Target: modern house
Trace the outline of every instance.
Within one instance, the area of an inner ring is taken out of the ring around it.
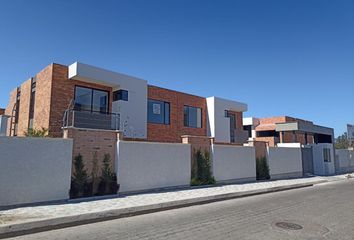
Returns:
[[[63,137],[63,128],[71,128],[122,131],[127,139],[158,142],[181,142],[181,136],[187,135],[213,137],[215,142],[241,144],[247,141],[247,132],[243,130],[243,112],[247,110],[247,104],[215,97],[206,98],[150,85],[145,80],[81,63],[76,62],[68,66],[53,63],[26,81],[22,85],[11,92],[9,103],[5,111],[5,115],[9,116],[7,131],[7,136],[23,136],[28,129],[35,129],[46,128],[50,137]]]
[[[244,130],[248,131],[248,137],[255,140],[260,141],[267,142],[269,146],[275,146],[280,143],[299,143],[303,145],[309,144],[326,143],[334,143],[334,132],[332,128],[330,128],[313,124],[313,122],[305,120],[287,116],[278,116],[280,117],[257,118],[244,118],[243,121],[244,126]]]
[[[313,124],[313,122],[288,116],[279,116],[281,117],[258,118],[243,118],[244,129],[248,132],[249,141],[265,142],[268,147],[298,147],[302,149],[302,168],[304,174],[308,174],[329,175],[334,174],[338,164],[335,159],[334,136],[334,129]]]

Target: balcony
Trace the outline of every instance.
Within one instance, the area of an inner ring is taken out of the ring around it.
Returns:
[[[248,131],[242,130],[234,130],[230,137],[230,141],[231,143],[235,143],[242,144],[247,142],[248,138]]]
[[[120,130],[120,115],[112,113],[104,113],[91,111],[73,110],[66,110],[64,114],[63,121],[63,127],[66,128],[71,127],[87,129],[112,130]]]

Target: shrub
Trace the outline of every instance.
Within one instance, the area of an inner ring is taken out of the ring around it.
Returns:
[[[269,168],[266,157],[256,158],[256,176],[257,180],[266,180],[270,179]]]
[[[25,136],[28,137],[46,137],[48,134],[48,129],[42,127],[41,129],[36,129],[38,130],[31,128],[29,128],[28,131],[25,132]]]
[[[100,182],[98,186],[98,187],[97,195],[114,194],[118,193],[117,192],[119,187],[117,183],[117,177],[115,173],[111,170],[110,163],[110,155],[105,153],[103,161],[102,174],[100,178]]]
[[[211,170],[211,164],[210,153],[206,150],[203,155],[202,151],[199,149],[193,153],[193,159],[195,163],[193,168],[192,169],[192,174],[191,185],[193,186],[198,185],[202,185],[215,184],[215,180],[212,175]]]
[[[75,157],[74,162],[74,173],[71,182],[70,196],[71,198],[75,198],[84,196],[88,196],[92,195],[92,185],[89,180],[88,175],[85,168],[82,156],[83,155],[79,154]]]

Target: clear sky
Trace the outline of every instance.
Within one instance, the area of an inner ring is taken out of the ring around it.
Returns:
[[[313,121],[318,124],[334,127],[337,135],[345,131],[346,123],[354,123],[354,0],[260,0],[256,1],[216,0],[142,0],[118,1],[58,0],[54,1],[42,0],[0,0],[0,107],[6,107],[9,91],[53,62],[67,65],[79,61],[146,79],[151,84],[186,92],[206,97],[214,95],[247,103],[250,109],[244,115],[259,117],[282,115],[288,115]]]

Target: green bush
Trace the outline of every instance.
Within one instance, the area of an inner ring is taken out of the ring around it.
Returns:
[[[71,198],[75,198],[92,195],[92,185],[90,181],[84,165],[83,159],[81,154],[79,154],[75,157],[74,162],[74,173],[72,177],[71,182],[70,196]]]
[[[115,173],[111,170],[110,163],[110,155],[105,153],[103,161],[102,174],[100,178],[100,182],[98,186],[98,188],[97,195],[114,194],[116,194],[119,188],[118,184],[117,183],[117,177]]]
[[[28,131],[25,132],[25,136],[28,137],[47,137],[48,133],[48,129],[42,127],[41,129],[36,129],[38,130],[31,128],[29,128]]]
[[[266,180],[270,179],[269,168],[266,157],[256,158],[256,176],[257,180]]]
[[[200,185],[204,185],[215,184],[215,180],[211,172],[211,162],[210,153],[206,150],[203,155],[202,151],[199,149],[193,153],[193,159],[195,163],[192,169],[191,184],[193,186]]]

